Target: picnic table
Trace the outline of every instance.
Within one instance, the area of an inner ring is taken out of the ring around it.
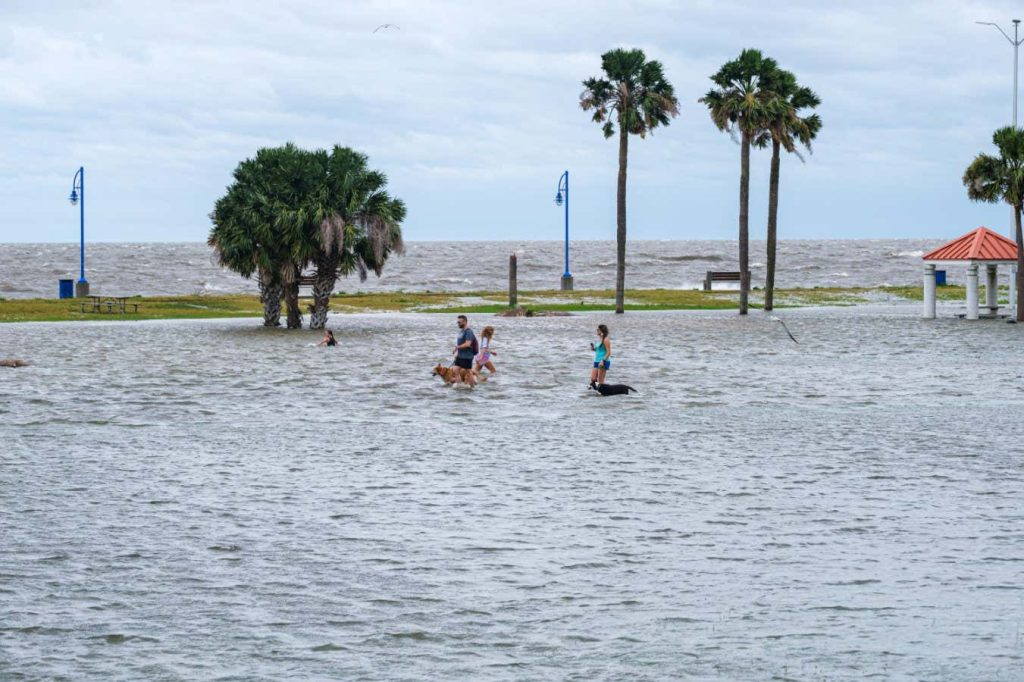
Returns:
[[[82,313],[115,313],[126,314],[131,306],[133,314],[138,312],[138,303],[128,303],[128,296],[115,296],[89,295],[87,300],[83,300],[80,305]]]

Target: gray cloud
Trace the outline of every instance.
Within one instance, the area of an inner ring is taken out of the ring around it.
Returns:
[[[293,3],[184,1],[164,3],[95,0],[87,3],[3,3],[0,15],[0,241],[73,240],[78,226],[64,200],[77,165],[87,165],[90,236],[99,239],[204,239],[212,203],[229,181],[233,166],[261,146],[293,141],[306,146],[352,145],[368,153],[410,205],[409,238],[557,237],[560,221],[550,202],[559,173],[568,166],[574,175],[574,228],[579,237],[609,238],[614,230],[615,143],[604,140],[577,103],[581,79],[599,73],[599,54],[614,45],[639,46],[664,63],[683,105],[679,120],[630,147],[630,233],[637,237],[732,237],[735,230],[738,148],[714,129],[696,100],[709,88],[708,76],[745,46],[761,47],[820,93],[825,127],[806,165],[790,157],[783,164],[782,234],[793,236],[948,235],[984,222],[1005,230],[1006,210],[967,203],[958,179],[972,155],[989,147],[991,131],[1009,119],[1011,49],[994,30],[973,24],[978,19],[1008,22],[1015,5],[1008,2],[722,2],[529,2],[486,5],[456,2],[343,3],[314,0]],[[754,221],[762,220],[767,158],[755,155]],[[373,28],[388,21],[402,29],[373,34]]]

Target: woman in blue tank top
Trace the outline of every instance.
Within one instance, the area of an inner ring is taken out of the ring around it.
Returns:
[[[591,348],[595,351],[593,366],[590,379],[592,385],[605,383],[605,376],[607,371],[611,365],[612,345],[610,340],[608,327],[604,324],[600,324],[597,328],[598,340],[597,344],[591,344]]]

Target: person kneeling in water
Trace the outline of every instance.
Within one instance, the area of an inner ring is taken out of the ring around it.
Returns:
[[[316,346],[336,346],[337,342],[331,330],[326,330],[324,338]]]

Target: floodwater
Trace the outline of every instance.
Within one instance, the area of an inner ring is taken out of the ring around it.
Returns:
[[[564,268],[564,243],[549,241],[488,241],[484,242],[409,242],[406,255],[392,257],[380,279],[372,275],[363,283],[356,277],[341,279],[336,286],[339,291],[458,291],[504,290],[507,285],[509,254],[518,254],[518,277],[521,290],[558,289]],[[217,265],[212,250],[204,243],[99,243],[86,245],[86,274],[93,292],[108,295],[177,295],[257,292],[257,284]],[[785,240],[779,242],[777,283],[779,287],[921,285],[922,254],[946,242],[940,239]],[[628,288],[699,289],[708,270],[737,271],[737,242],[721,240],[630,241],[627,247],[627,284]],[[0,298],[57,297],[59,278],[78,278],[79,244],[0,244]],[[570,269],[577,289],[615,288],[615,241],[584,241],[571,243]],[[763,286],[765,274],[764,241],[751,241],[751,269],[754,286]],[[956,267],[948,272],[950,282],[963,281],[966,273]]]
[[[331,318],[340,347],[314,349],[315,333],[260,328],[257,320],[0,325],[0,357],[23,357],[34,364],[0,372],[0,679],[222,680],[522,680],[813,679],[1024,680],[1024,325],[920,319],[915,307],[804,310],[781,312],[799,345],[763,313],[702,312],[508,319],[475,316],[474,328],[494,324],[499,377],[474,390],[445,388],[428,373],[454,344],[455,319],[447,315],[356,315]],[[615,354],[609,380],[630,383],[641,392],[628,398],[587,395],[588,343],[599,320],[611,323]]]

